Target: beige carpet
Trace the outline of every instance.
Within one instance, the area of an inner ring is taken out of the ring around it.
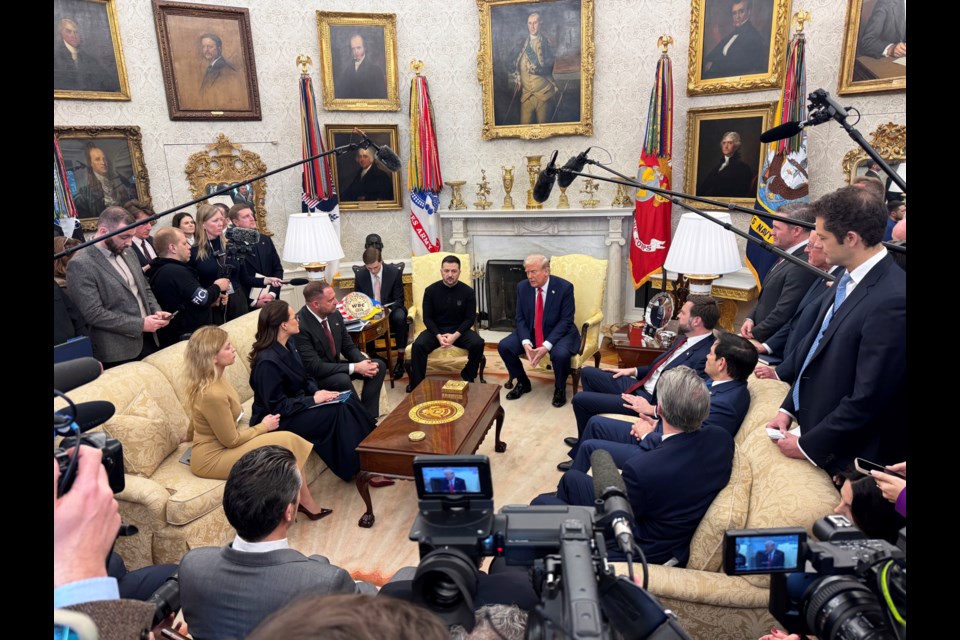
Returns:
[[[292,546],[306,554],[321,554],[352,573],[355,578],[382,584],[401,567],[418,565],[419,559],[418,545],[407,538],[416,514],[417,500],[414,482],[399,481],[392,487],[370,488],[376,521],[371,529],[358,528],[357,522],[365,509],[353,483],[344,483],[332,473],[326,471],[310,488],[321,506],[334,508],[334,514],[320,521],[312,522],[301,517],[289,534]],[[555,468],[556,463],[566,459],[567,448],[562,441],[565,436],[576,435],[575,421],[570,403],[571,395],[569,383],[567,387],[567,405],[555,409],[551,404],[553,389],[552,380],[533,374],[533,392],[513,401],[506,400],[507,389],[501,389],[501,403],[505,411],[505,421],[501,437],[508,445],[507,452],[494,453],[494,436],[492,428],[476,453],[490,456],[496,508],[511,504],[527,504],[539,493],[555,490],[561,475]],[[507,378],[498,357],[488,351],[487,383],[504,385]],[[391,408],[403,399],[407,378],[403,378],[394,389],[387,388]]]

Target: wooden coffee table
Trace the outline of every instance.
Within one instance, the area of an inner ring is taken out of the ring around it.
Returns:
[[[369,490],[369,480],[377,475],[413,481],[413,458],[418,455],[469,455],[475,453],[492,425],[496,420],[495,449],[499,454],[506,450],[507,444],[500,439],[505,414],[500,402],[500,384],[470,383],[463,394],[459,397],[440,391],[446,380],[424,379],[355,449],[359,453],[361,470],[356,477],[357,488],[366,506],[366,511],[358,522],[359,526],[366,528],[373,526],[375,520]],[[455,403],[463,408],[463,413],[455,419],[439,424],[421,424],[410,418],[410,411],[416,406],[429,401],[443,401],[433,414],[439,418],[459,410],[447,403]],[[409,441],[408,434],[417,430],[426,432],[426,438],[418,442]]]

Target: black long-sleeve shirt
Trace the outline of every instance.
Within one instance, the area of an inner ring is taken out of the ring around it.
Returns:
[[[449,287],[441,280],[431,285],[425,290],[423,298],[423,307],[424,323],[428,331],[433,335],[458,332],[462,334],[474,325],[476,313],[476,299],[474,290],[462,282],[457,282],[453,287]]]

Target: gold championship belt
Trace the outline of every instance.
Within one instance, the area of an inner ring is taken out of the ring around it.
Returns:
[[[352,292],[342,297],[342,303],[345,310],[353,317],[362,320],[368,320],[374,317],[381,311],[380,307],[374,305],[370,297],[360,292]]]
[[[459,403],[447,400],[432,400],[415,405],[409,412],[408,416],[410,420],[420,424],[442,424],[453,421],[464,415],[465,410],[463,406]]]

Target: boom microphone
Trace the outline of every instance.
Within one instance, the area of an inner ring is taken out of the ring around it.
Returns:
[[[591,453],[591,466],[593,473],[594,490],[596,498],[603,501],[603,509],[604,519],[609,521],[620,550],[625,554],[633,554],[634,540],[631,523],[634,517],[632,509],[627,496],[627,489],[617,468],[609,452],[599,449]]]
[[[310,279],[301,277],[297,277],[286,280],[281,280],[281,283],[285,285],[288,284],[294,286],[300,286],[305,285],[310,283]]]
[[[592,147],[587,147],[589,148],[576,156],[571,158],[565,163],[560,171],[560,175],[558,179],[558,185],[562,188],[567,188],[577,176],[569,172],[571,171],[582,172],[588,158],[588,153]]]
[[[801,132],[807,125],[807,121],[791,121],[777,126],[761,133],[760,140],[763,143],[768,143],[791,137]]]
[[[539,174],[532,194],[535,201],[541,203],[547,200],[552,190],[557,175],[556,160],[558,153],[556,149],[552,155],[548,164]]]
[[[115,407],[112,403],[105,401],[90,401],[75,404],[75,413],[71,415],[69,406],[55,413],[55,426],[61,435],[70,435],[74,432],[69,428],[71,422],[76,422],[81,434],[103,424],[115,414]]]
[[[53,369],[54,373],[54,388],[62,393],[66,393],[98,378],[102,371],[102,364],[93,357],[83,357],[55,364]]]
[[[365,132],[358,128],[353,130],[363,136],[365,146],[373,146],[376,150],[376,159],[383,164],[385,168],[394,173],[400,171],[401,167],[401,163],[400,159],[394,151],[387,145],[379,145],[369,138]]]

